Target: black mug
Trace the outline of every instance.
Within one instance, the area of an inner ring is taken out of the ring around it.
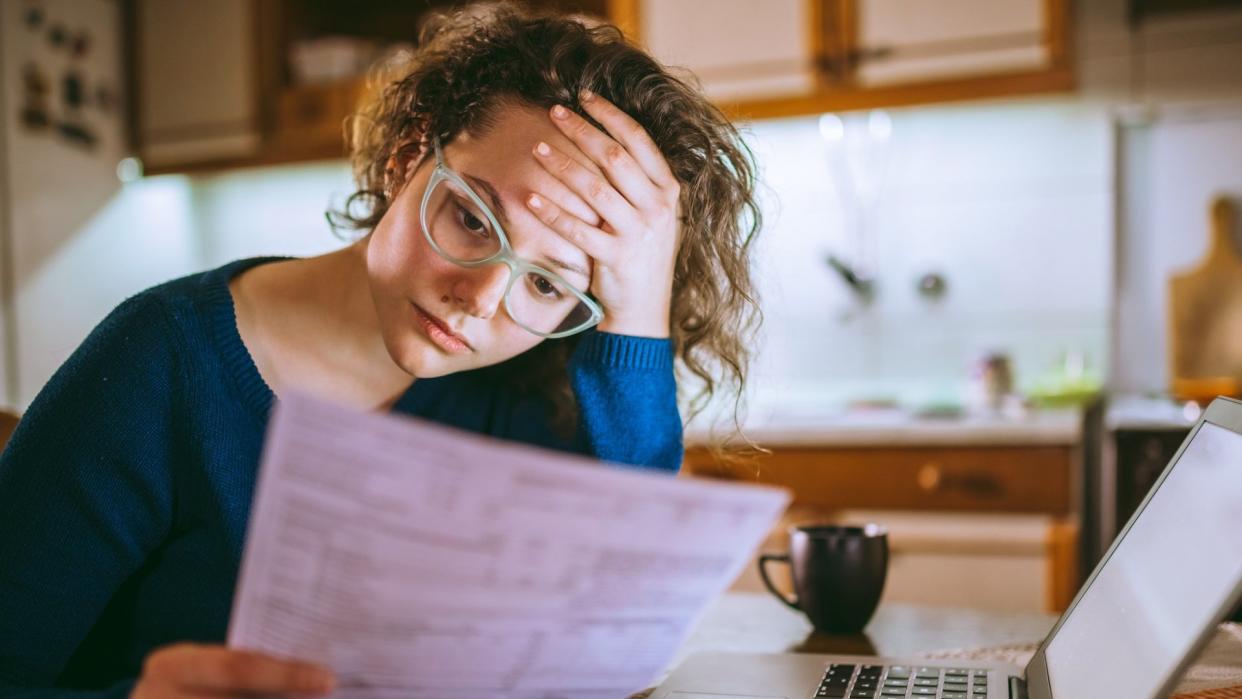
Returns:
[[[870,524],[863,526],[804,526],[789,528],[789,554],[761,554],[758,563],[761,579],[769,591],[790,607],[805,614],[816,630],[831,633],[855,633],[861,631],[871,619],[879,602],[886,578],[888,563],[887,531],[879,525]],[[767,573],[767,562],[783,562],[791,566],[795,597],[791,600],[775,588]]]

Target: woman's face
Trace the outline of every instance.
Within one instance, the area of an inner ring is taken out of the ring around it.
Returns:
[[[419,217],[419,207],[436,159],[431,153],[409,164],[404,183],[368,240],[366,254],[369,282],[385,345],[394,362],[414,377],[429,378],[500,363],[532,348],[543,339],[510,320],[502,299],[511,272],[503,263],[467,269],[442,258],[425,239]],[[524,202],[532,191],[557,202],[591,222],[599,217],[539,165],[531,151],[540,140],[573,154],[579,150],[555,128],[543,108],[511,104],[498,107],[494,127],[480,135],[461,134],[443,146],[444,162],[468,182],[500,221],[516,256],[556,271],[579,289],[589,289],[591,266],[589,257],[534,217]],[[567,271],[552,259],[582,271]]]

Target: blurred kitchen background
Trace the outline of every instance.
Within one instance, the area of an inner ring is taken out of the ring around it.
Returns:
[[[796,492],[789,520],[879,520],[890,527],[894,554],[887,599],[1010,609],[1062,609],[1149,487],[1199,412],[1194,399],[1237,391],[1242,374],[1242,246],[1230,206],[1242,199],[1242,1],[1224,0],[548,0],[540,3],[615,22],[666,63],[695,71],[705,91],[741,124],[761,166],[766,220],[756,260],[766,317],[749,394],[748,434],[773,453],[744,465],[718,461],[705,447],[715,438],[708,418],[691,424],[687,471],[783,484]],[[427,10],[460,3],[415,0],[0,0],[0,291],[0,399],[18,413],[97,322],[125,297],[158,282],[255,254],[311,255],[341,246],[323,217],[352,191],[341,139],[343,118],[368,92],[363,74],[411,47]]]

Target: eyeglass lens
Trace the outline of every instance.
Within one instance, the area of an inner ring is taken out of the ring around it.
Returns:
[[[429,195],[426,219],[427,233],[442,253],[460,262],[476,262],[490,258],[501,250],[500,237],[493,227],[486,213],[459,184],[450,179],[440,179]],[[526,268],[517,279],[511,280],[506,298],[508,312],[514,321],[532,331],[542,334],[554,334],[575,329],[589,322],[593,316],[590,307],[562,281]]]

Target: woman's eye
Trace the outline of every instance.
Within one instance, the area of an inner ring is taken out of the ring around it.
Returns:
[[[562,296],[559,290],[551,281],[544,277],[539,275],[531,275],[531,282],[537,292],[542,296],[554,299],[558,299]]]
[[[461,225],[468,231],[478,236],[485,237],[489,237],[488,223],[474,214],[469,210],[458,204],[458,218]]]

